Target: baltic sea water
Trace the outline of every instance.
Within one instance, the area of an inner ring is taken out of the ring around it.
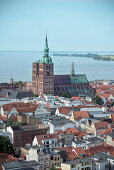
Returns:
[[[104,79],[107,80],[114,80],[114,61],[105,61],[95,60],[91,58],[78,57],[74,57],[68,56],[70,57],[64,56],[53,56],[53,52],[50,52],[50,55],[54,64],[54,74],[70,74],[71,72],[71,66],[72,62],[74,62],[75,70],[75,74],[86,74],[88,80]],[[15,82],[16,81],[20,80],[25,81],[31,81],[32,79],[32,64],[33,62],[38,60],[43,56],[43,52],[0,52],[0,82],[9,82],[10,78],[13,78]]]

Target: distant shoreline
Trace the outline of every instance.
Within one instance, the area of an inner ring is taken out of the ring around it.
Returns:
[[[66,56],[71,57],[69,56],[76,57],[80,57],[93,58],[95,60],[108,61],[114,61],[114,55],[102,55],[89,53],[87,54],[70,54],[66,53],[64,54],[60,53],[62,54],[58,53],[53,53],[53,56],[61,56],[65,57],[63,56],[68,57]]]
[[[96,51],[98,52],[93,51],[89,52],[90,51],[86,52],[88,51],[76,51],[78,52],[74,51],[50,51],[50,55],[51,54],[54,56],[70,57],[78,57],[91,58],[95,60],[108,61],[114,61],[114,51]],[[0,51],[0,53],[43,53],[43,51],[36,51],[32,50],[34,51],[30,50],[32,51]]]

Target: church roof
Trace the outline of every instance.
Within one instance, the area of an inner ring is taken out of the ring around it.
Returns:
[[[54,78],[54,84],[56,85],[71,84],[78,84],[85,83],[83,84],[88,83],[88,81],[85,74],[77,74],[73,76],[71,75],[55,75]]]
[[[70,84],[71,84],[70,75],[54,75],[54,84],[57,85]]]

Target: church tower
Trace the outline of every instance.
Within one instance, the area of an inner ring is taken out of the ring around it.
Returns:
[[[32,83],[33,93],[36,94],[40,95],[41,97],[44,94],[50,94],[54,95],[54,76],[53,65],[51,57],[49,55],[49,50],[48,46],[47,33],[46,36],[44,51],[44,56],[40,59],[42,60],[37,61],[34,63],[33,64],[32,79]]]

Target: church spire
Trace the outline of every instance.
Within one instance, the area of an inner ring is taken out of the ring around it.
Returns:
[[[47,39],[47,34],[46,32],[46,37],[44,49],[44,57],[48,57],[49,55],[48,40]]]
[[[75,75],[74,66],[74,62],[72,62],[72,64],[71,75],[74,76]]]

